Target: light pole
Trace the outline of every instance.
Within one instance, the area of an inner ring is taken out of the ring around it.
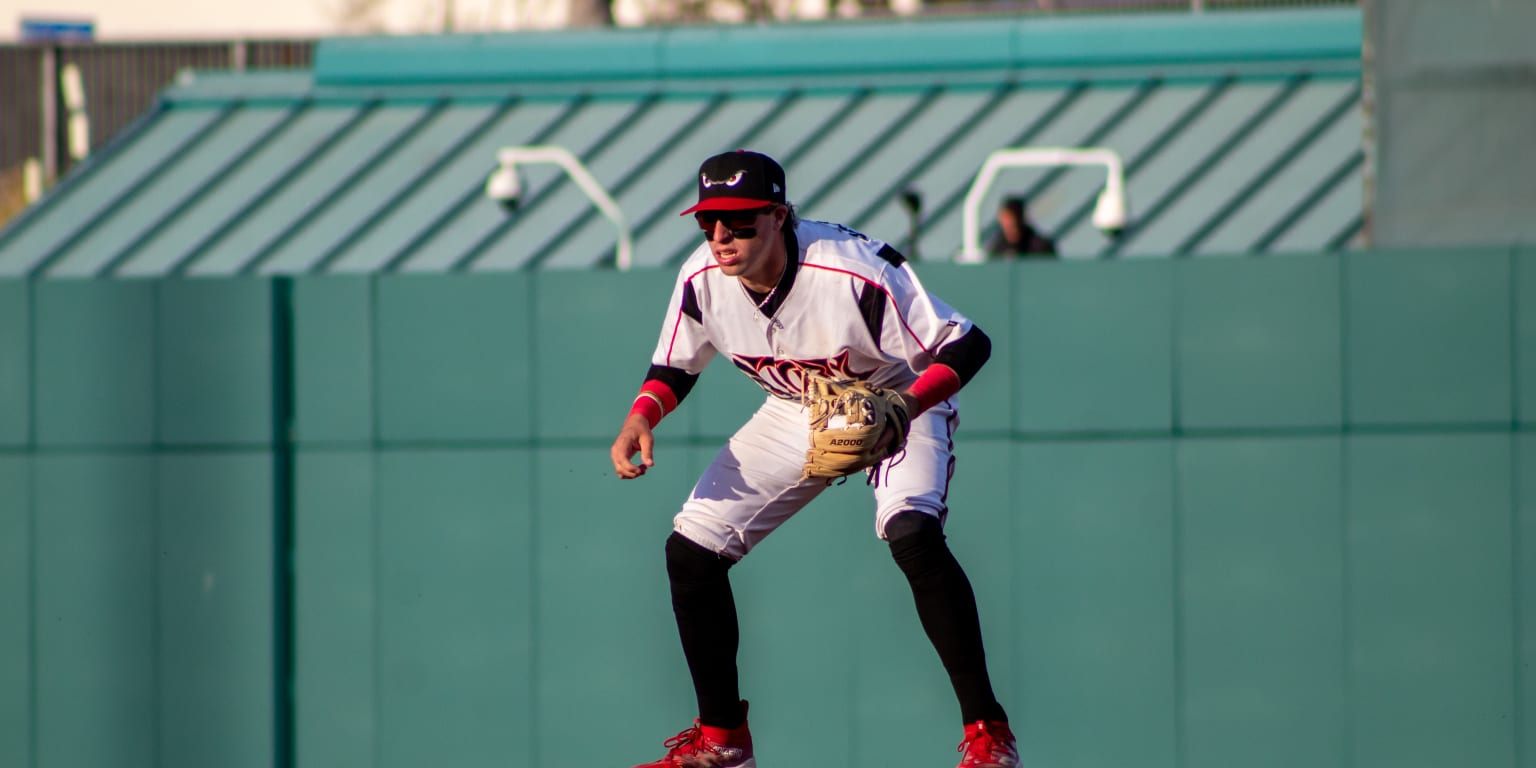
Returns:
[[[1095,227],[1113,235],[1125,227],[1128,215],[1124,189],[1123,165],[1117,153],[1107,148],[1013,148],[996,150],[987,157],[967,193],[963,206],[963,249],[956,261],[979,262],[985,259],[980,243],[979,209],[987,192],[1002,169],[1008,167],[1050,167],[1088,165],[1104,165],[1108,171],[1105,186],[1099,194],[1092,219]]]
[[[568,150],[558,145],[503,147],[498,152],[499,167],[488,177],[485,187],[485,194],[511,212],[520,204],[523,188],[517,169],[518,164],[553,164],[562,167],[598,210],[616,226],[618,233],[616,252],[616,267],[621,270],[628,270],[632,263],[632,234],[620,207],[586,167]]]

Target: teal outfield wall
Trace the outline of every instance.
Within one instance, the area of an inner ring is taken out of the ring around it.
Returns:
[[[738,374],[717,368],[660,430],[655,471],[622,485],[607,467],[606,448],[644,370],[673,274],[651,270],[298,279],[290,285],[264,280],[0,282],[0,764],[30,768],[266,768],[283,753],[273,677],[289,647],[273,515],[292,496],[295,764],[315,768],[424,766],[627,766],[651,757],[695,714],[669,613],[660,551],[674,508],[714,449],[758,398]],[[993,671],[1032,765],[1171,768],[1536,766],[1536,609],[1536,250],[1488,249],[1289,257],[919,266],[929,288],[970,313],[995,339],[994,360],[966,392],[949,533],[979,592]],[[733,571],[745,631],[743,676],[763,760],[776,765],[927,766],[952,764],[960,726],[944,677],[916,622],[900,574],[873,535],[866,487],[836,486]],[[292,359],[294,453],[271,439]],[[292,358],[285,346],[284,300],[291,299]]]

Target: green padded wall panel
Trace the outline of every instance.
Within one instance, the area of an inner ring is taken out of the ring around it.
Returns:
[[[378,766],[384,768],[426,765],[527,765],[535,733],[530,682],[533,626],[529,557],[533,548],[529,484],[533,452],[525,450],[384,451],[378,459],[375,494],[378,524],[376,601],[377,645]]]
[[[31,467],[33,460],[31,456],[0,453],[0,498],[6,501],[0,505],[0,754],[11,756],[17,765],[30,767],[33,729],[33,677],[32,620],[33,572]]]
[[[1377,252],[1349,254],[1346,264],[1346,407],[1349,420],[1356,424],[1507,422],[1511,417],[1511,290],[1509,250],[1500,248],[1482,250]]]
[[[1536,707],[1531,706],[1536,700],[1536,608],[1531,605],[1532,596],[1536,594],[1536,435],[1521,434],[1516,437],[1517,458],[1515,465],[1517,477],[1514,525],[1518,535],[1515,541],[1517,580],[1514,587],[1516,622],[1515,629],[1520,645],[1516,648],[1518,671],[1515,681],[1520,693],[1522,721],[1515,724],[1517,731],[1516,745],[1521,751],[1519,768],[1536,767]]]
[[[147,281],[98,281],[44,280],[35,285],[36,319],[37,440],[40,445],[65,446],[149,445],[155,441],[155,284]]]
[[[159,439],[166,444],[260,445],[269,442],[271,430],[271,358],[270,281],[257,279],[205,279],[169,280],[159,283],[159,313],[157,322],[158,384],[156,411]]]
[[[924,263],[915,266],[926,289],[971,319],[992,340],[991,356],[983,369],[966,385],[960,398],[963,434],[975,437],[982,435],[1007,435],[1013,427],[1014,356],[1013,321],[1011,315],[1014,262],[989,262],[972,265]]]
[[[298,765],[340,768],[370,768],[376,764],[375,681],[375,571],[374,456],[367,452],[300,450],[296,458],[294,527],[296,575],[294,602],[296,720],[295,747]]]
[[[1517,249],[1513,264],[1515,292],[1515,380],[1518,385],[1514,406],[1516,419],[1525,424],[1536,423],[1536,246]]]
[[[1181,656],[1184,766],[1191,768],[1345,766],[1344,593],[1342,450],[1338,437],[1298,439],[1184,440],[1178,446]]]
[[[1329,288],[1326,259],[1170,263],[921,265],[926,284],[982,324],[994,341],[994,360],[966,392],[948,537],[978,592],[996,687],[1020,730],[1027,761],[1064,766],[1513,766],[1536,740],[1535,688],[1536,586],[1536,442],[1506,433],[1167,439],[1176,382],[1183,427],[1328,429],[1329,385],[1342,379],[1353,423],[1466,422],[1504,424],[1488,405],[1502,398],[1528,413],[1536,312],[1512,309],[1507,297],[1536,299],[1536,264],[1504,252],[1371,254]],[[299,765],[628,764],[651,757],[696,714],[666,596],[662,540],[696,475],[763,397],[734,367],[717,361],[680,413],[659,430],[658,468],[639,482],[614,480],[605,450],[644,371],[674,273],[388,277],[296,280],[301,450],[297,475]],[[271,460],[260,451],[127,455],[61,453],[97,440],[132,445],[157,429],[172,442],[265,443],[269,426],[267,282],[198,280],[159,284],[51,282],[1,296],[0,353],[24,405],[36,376],[36,408],[8,421],[0,399],[0,434],[59,441],[40,455],[0,450],[0,754],[50,768],[90,765],[251,766],[271,764]],[[910,593],[871,526],[869,489],[856,479],[827,493],[732,572],[743,618],[743,681],[765,760],[869,767],[950,760],[959,733],[948,683],[912,612]],[[615,351],[621,359],[587,364],[596,384],[535,399],[530,362],[569,367],[564,350]],[[534,441],[529,449],[409,451],[368,449],[375,412],[387,424],[394,408],[394,441]],[[1012,413],[1016,431],[1153,431],[1145,440],[1020,440],[977,413]],[[1283,384],[1302,359],[1322,372],[1338,325],[1348,331],[1346,371]],[[69,380],[75,370],[125,383],[102,399]],[[597,743],[571,712],[593,712],[616,726]],[[638,318],[610,348],[609,306]],[[1350,302],[1343,318],[1326,316],[1330,289]],[[131,332],[148,302],[156,336]],[[159,380],[153,403],[138,404],[145,376]],[[595,630],[615,622],[627,628],[623,644]]]
[[[536,329],[532,343],[531,370],[543,372],[537,379],[540,390],[535,415],[535,434],[541,438],[588,438],[611,441],[627,413],[648,368],[676,275],[674,270],[646,269],[633,272],[556,270],[540,273],[535,279]]]
[[[301,443],[363,443],[374,438],[374,387],[373,280],[358,276],[318,276],[295,279],[293,287],[294,359],[295,439]]]
[[[1352,747],[1352,766],[1512,766],[1515,695],[1512,650],[1511,435],[1354,436],[1346,444],[1347,479],[1349,622]]]
[[[605,442],[581,448],[550,447],[538,452],[533,469],[534,548],[526,565],[536,589],[534,630],[537,661],[532,688],[536,695],[538,751],[528,765],[629,765],[662,755],[661,740],[683,729],[698,714],[672,617],[663,548],[675,513],[695,481],[683,446],[661,453],[655,470],[636,480],[622,481],[613,476]],[[605,723],[603,739],[589,738],[592,720]]]
[[[30,394],[31,347],[32,339],[29,283],[17,280],[0,280],[0,446],[21,446],[30,443],[32,410],[29,398]]]
[[[1166,430],[1171,426],[1172,380],[1172,277],[1175,264],[1167,259],[1118,262],[1050,262],[1018,264],[1014,273],[1015,301],[1012,327],[1014,364],[1013,380],[1015,429],[1026,431],[1085,431]]]
[[[533,388],[535,372],[531,367],[531,278],[524,274],[500,273],[471,275],[389,275],[378,278],[376,318],[378,438],[387,441],[526,439],[530,434],[530,414],[538,405]]]
[[[159,459],[158,595],[161,624],[158,637],[160,720],[158,724],[159,768],[265,768],[273,763],[272,636],[272,471],[270,457],[263,453],[187,453],[162,455]]]
[[[1056,766],[1138,766],[1170,768],[1176,765],[1176,627],[1173,611],[1176,570],[1173,500],[1173,446],[1168,440],[1128,442],[1053,442],[1016,444],[1014,451],[1014,538],[1016,555],[1014,589],[1014,683],[1010,714],[1018,726],[1025,763]]]
[[[153,768],[160,764],[156,756],[157,668],[174,666],[181,660],[170,656],[157,662],[156,638],[159,633],[156,570],[156,459],[150,455],[59,455],[37,457],[36,502],[39,510],[34,553],[36,560],[38,715],[37,753],[40,767],[69,768],[109,765],[130,768]]]
[[[1308,257],[1279,259],[1207,259],[1178,261],[1179,298],[1178,337],[1178,421],[1183,428],[1337,427],[1341,420],[1342,389],[1340,267],[1337,258]]]

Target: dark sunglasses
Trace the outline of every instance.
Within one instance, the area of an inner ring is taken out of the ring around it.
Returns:
[[[713,241],[717,223],[723,223],[734,239],[751,239],[757,236],[758,230],[755,225],[758,216],[773,211],[774,206],[764,208],[735,211],[702,211],[695,213],[696,220],[707,240]]]

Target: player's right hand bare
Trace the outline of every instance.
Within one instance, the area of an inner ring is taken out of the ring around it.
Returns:
[[[653,452],[654,439],[652,430],[646,418],[638,414],[631,414],[626,419],[611,449],[611,457],[616,473],[620,479],[632,479],[642,476],[648,468],[654,465]],[[636,464],[631,459],[638,450],[642,463]]]

